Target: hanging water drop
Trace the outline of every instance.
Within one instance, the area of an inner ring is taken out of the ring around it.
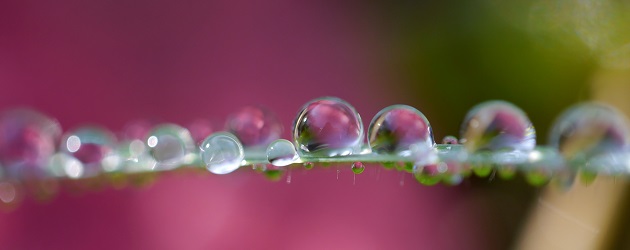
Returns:
[[[236,137],[230,133],[220,132],[211,135],[203,141],[200,147],[200,151],[201,157],[206,166],[209,171],[215,174],[227,174],[232,172],[239,168],[244,158],[244,152],[243,147]]]
[[[150,155],[154,158],[157,163],[154,169],[161,170],[171,170],[185,164],[191,163],[193,159],[195,150],[194,141],[188,130],[180,126],[173,124],[162,124],[154,128],[150,133],[146,141]]]
[[[270,163],[275,166],[286,166],[291,164],[297,160],[298,158],[297,152],[293,144],[287,140],[281,139],[273,142],[269,145],[266,152],[267,158]]]
[[[303,164],[304,168],[308,170],[313,169],[314,165],[314,163],[312,162],[307,162]]]
[[[472,108],[466,116],[461,129],[461,135],[462,141],[466,149],[470,152],[476,152],[482,150],[497,151],[501,150],[508,151],[530,151],[536,146],[536,132],[530,120],[522,110],[512,104],[502,101],[489,101],[480,104]]]
[[[360,174],[364,172],[365,168],[364,164],[361,162],[354,162],[351,167],[352,171],[356,174]]]
[[[415,108],[404,105],[393,105],[382,110],[372,119],[368,131],[368,137],[370,146],[373,152],[384,154],[396,154],[402,156],[407,156],[411,155],[410,148],[412,145],[430,148],[435,144],[431,127],[429,122],[423,114]]]
[[[323,97],[325,98],[316,99],[306,104],[299,113],[294,123],[293,136],[299,155],[305,155],[323,157],[342,156],[360,152],[362,145],[364,136],[363,125],[360,116],[352,106],[346,102],[340,99],[331,97]]]

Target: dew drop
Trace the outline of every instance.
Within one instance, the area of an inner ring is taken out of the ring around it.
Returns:
[[[442,140],[442,144],[453,145],[455,145],[459,143],[457,138],[454,136],[452,136],[448,135],[450,136],[445,136]]]
[[[360,116],[352,106],[346,102],[340,99],[331,97],[324,97],[312,101],[306,104],[299,113],[294,123],[293,132],[293,138],[298,148],[298,154],[303,155],[326,157],[349,155],[355,153],[360,152],[362,146],[364,133],[363,126]]]
[[[235,136],[229,133],[224,132],[220,132],[211,135],[203,141],[200,147],[200,151],[201,157],[207,168],[211,172],[215,174],[227,174],[236,170],[241,166],[244,156],[243,146]]]
[[[296,161],[298,157],[296,150],[294,146],[289,140],[280,139],[271,143],[268,147],[266,152],[267,158],[270,163],[275,166],[280,166],[280,167],[289,165]]]
[[[173,124],[162,124],[154,128],[150,133],[146,141],[150,155],[154,158],[157,163],[155,167],[156,170],[169,170],[174,169],[184,164],[190,163],[195,151],[195,144],[188,130],[180,126]]]
[[[273,113],[262,107],[254,106],[247,106],[228,117],[226,124],[226,130],[237,137],[244,147],[261,147],[266,148],[268,144],[277,139],[280,138],[283,128],[281,124]]]
[[[365,168],[364,164],[361,162],[354,162],[352,165],[352,171],[356,174],[360,174],[364,172]]]
[[[277,181],[281,180],[283,175],[285,172],[285,168],[283,168],[271,165],[266,165],[263,174],[266,178],[267,179],[271,181]],[[290,179],[287,181],[290,182]]]
[[[14,109],[0,113],[0,164],[6,168],[5,176],[12,178],[42,178],[46,177],[46,171],[44,170],[49,158],[55,153],[62,132],[59,123],[55,120],[35,111],[27,109]]]
[[[312,162],[307,162],[303,164],[304,168],[308,170],[313,169],[314,165],[314,163]]]
[[[482,150],[496,151],[501,150],[507,150],[528,151],[533,149],[536,144],[536,132],[530,120],[522,110],[510,103],[503,101],[489,101],[477,105],[470,110],[466,116],[462,126],[460,135],[465,148],[470,152],[476,152]]]
[[[411,153],[409,148],[413,145],[423,145],[427,147],[431,147],[435,144],[431,127],[425,116],[419,111],[412,107],[404,105],[393,105],[382,110],[373,118],[368,129],[369,143],[373,152],[384,154],[397,154],[403,156],[409,156]]]
[[[84,126],[68,132],[65,134],[60,147],[62,151],[67,153],[77,159],[83,166],[81,177],[92,177],[101,173],[106,169],[117,169],[119,162],[116,157],[115,147],[116,139],[113,134],[104,128],[93,126]]]
[[[444,171],[440,172],[441,166],[440,168],[440,164],[429,164],[431,165],[426,165],[415,169],[415,171],[414,175],[417,181],[422,184],[424,185],[431,186],[435,185],[441,181]]]
[[[551,131],[549,139],[550,145],[558,149],[563,156],[570,161],[577,160],[583,160],[597,155],[620,151],[628,145],[629,131],[626,119],[622,114],[612,107],[598,103],[585,103],[573,107],[561,114],[554,124]]]

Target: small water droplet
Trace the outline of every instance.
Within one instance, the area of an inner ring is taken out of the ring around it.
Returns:
[[[489,101],[480,104],[472,108],[466,116],[462,126],[461,133],[462,142],[469,152],[476,152],[480,150],[498,151],[499,150],[511,150],[528,151],[533,149],[536,144],[536,132],[530,120],[522,110],[510,103],[503,101]]]
[[[476,165],[472,167],[473,174],[474,173],[480,177],[487,177],[491,174],[493,170],[492,166],[488,165]]]
[[[201,157],[206,166],[209,171],[215,174],[227,174],[237,170],[240,166],[244,158],[244,152],[243,147],[236,137],[230,133],[220,132],[211,135],[203,141],[200,147],[200,151]]]
[[[445,136],[442,141],[442,144],[456,145],[459,144],[458,139],[454,136],[452,136],[448,135],[450,136]]]
[[[173,124],[162,124],[154,128],[150,133],[146,141],[148,148],[149,154],[154,158],[157,163],[154,169],[161,170],[171,170],[185,164],[189,163],[190,157],[195,151],[194,141],[188,130],[180,126]]]
[[[346,102],[340,99],[331,97],[324,97],[312,101],[306,104],[299,113],[294,123],[293,134],[293,138],[298,148],[298,154],[303,155],[328,157],[349,155],[356,152],[360,152],[362,146],[364,134],[363,127],[360,116],[352,106]]]
[[[539,169],[541,170],[529,171],[524,174],[527,181],[527,182],[534,186],[541,186],[547,184],[550,180],[552,175],[543,169]]]
[[[410,149],[411,146],[421,144],[427,147],[431,147],[435,145],[431,126],[425,116],[419,111],[412,107],[404,105],[393,105],[382,110],[372,119],[368,131],[370,146],[373,152],[388,154],[397,154],[403,156],[408,156],[411,154]]]
[[[227,131],[230,132],[237,137],[244,147],[267,147],[268,144],[277,139],[280,138],[283,128],[281,124],[273,113],[262,107],[256,106],[247,106],[228,117],[226,124]]]
[[[92,177],[97,175],[104,171],[106,165],[108,169],[117,169],[120,162],[114,158],[115,161],[111,162],[104,162],[110,156],[115,156],[116,153],[114,149],[116,144],[116,139],[114,135],[104,128],[93,126],[85,126],[68,132],[65,134],[60,147],[62,151],[71,155],[79,161],[80,161],[83,166],[81,177]]]
[[[361,162],[354,162],[352,165],[352,171],[356,174],[360,174],[364,172],[365,168],[364,164]]]
[[[313,168],[314,167],[314,163],[312,162],[307,162],[303,164],[304,168],[309,170]]]
[[[280,139],[271,143],[268,147],[266,152],[267,158],[270,163],[275,166],[286,166],[291,164],[297,160],[298,158],[297,152],[294,146],[289,140]]]
[[[517,173],[517,169],[516,166],[512,165],[499,165],[501,166],[497,166],[497,171],[499,178],[506,180],[512,179],[516,174]]]
[[[339,176],[340,170],[338,167],[336,170],[336,179],[339,180]]]
[[[278,167],[271,165],[267,165],[263,173],[266,178],[271,181],[277,181],[281,180],[283,175],[285,171],[285,168]]]

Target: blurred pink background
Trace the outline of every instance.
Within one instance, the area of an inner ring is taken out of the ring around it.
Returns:
[[[262,104],[274,110],[285,126],[286,139],[295,114],[306,101],[321,96],[337,96],[353,104],[361,114],[366,128],[373,115],[385,106],[408,101],[409,97],[390,71],[385,31],[379,29],[379,13],[358,1],[349,2],[247,1],[61,1],[0,1],[0,108],[30,106],[57,118],[65,129],[88,123],[102,124],[117,132],[129,120],[144,118],[186,124],[199,117],[220,121],[244,104]],[[334,167],[314,170],[293,169],[291,183],[268,181],[252,171],[242,171],[226,176],[169,173],[147,188],[106,189],[75,194],[65,191],[51,201],[42,203],[28,198],[14,211],[0,213],[0,248],[5,249],[489,249],[497,247],[494,235],[502,227],[485,227],[487,220],[494,213],[485,205],[494,201],[470,190],[467,182],[459,187],[424,187],[407,174],[371,166],[354,181],[350,166],[340,166],[338,181]]]

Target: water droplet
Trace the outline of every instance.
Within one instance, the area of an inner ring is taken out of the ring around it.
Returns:
[[[22,199],[24,195],[22,191],[21,187],[19,183],[15,181],[6,180],[2,180],[0,183],[0,208],[5,209],[9,209],[9,210],[14,208],[19,204]]]
[[[271,165],[267,165],[264,170],[263,173],[266,178],[271,181],[277,181],[281,180],[283,175],[285,171],[285,168],[283,168]]]
[[[303,164],[305,166],[303,167],[309,170],[313,168],[314,167],[314,163],[310,162],[307,162]]]
[[[499,150],[509,150],[528,151],[533,149],[536,144],[536,134],[533,126],[529,119],[523,111],[512,104],[502,101],[489,101],[480,104],[472,108],[466,116],[461,131],[462,142],[469,152],[476,152],[480,150],[498,151]]]
[[[450,136],[445,136],[442,141],[442,144],[454,145],[459,144],[458,139],[454,136],[452,136],[448,135]]]
[[[375,116],[371,122],[368,130],[369,142],[373,152],[389,154],[397,154],[403,156],[408,156],[411,154],[410,149],[410,145],[423,145],[427,147],[433,147],[434,143],[435,145],[431,126],[425,116],[419,111],[412,107],[404,105],[393,105],[382,110]]]
[[[27,109],[16,109],[3,112],[0,116],[0,162],[6,169],[5,175],[9,178],[41,178],[46,177],[45,167],[49,158],[55,153],[61,134],[61,127],[57,121],[35,111]]]
[[[255,147],[262,146],[264,151],[268,144],[277,139],[280,138],[283,128],[281,124],[273,114],[264,108],[256,106],[247,106],[228,117],[226,124],[226,129],[237,137],[244,147]]]
[[[214,133],[203,141],[200,147],[201,158],[206,165],[209,171],[215,174],[227,174],[239,169],[244,158],[244,151],[242,145],[234,135],[224,132],[220,132],[218,133]]]
[[[492,166],[488,165],[476,165],[472,167],[473,174],[474,173],[480,177],[487,177],[491,174],[493,170]]]
[[[434,185],[438,183],[442,180],[442,176],[445,171],[443,166],[444,162],[439,164],[433,164],[417,167],[414,174],[415,177],[418,182],[424,185],[430,186]]]
[[[346,102],[340,99],[331,97],[325,97],[308,102],[302,109],[295,120],[293,131],[293,138],[298,148],[298,154],[305,155],[327,157],[349,155],[353,153],[360,152],[363,141],[363,125],[360,116],[352,106]]]
[[[109,156],[115,154],[114,150],[116,143],[116,139],[112,133],[102,127],[92,126],[84,126],[68,132],[65,134],[61,144],[61,150],[71,155],[83,164],[83,173],[80,177],[93,177],[103,172],[104,160]],[[109,162],[106,164],[117,165],[117,162]]]
[[[146,141],[148,148],[149,154],[154,158],[157,163],[155,167],[156,170],[170,170],[178,167],[184,164],[190,163],[195,151],[194,142],[188,130],[180,126],[173,124],[162,124],[154,128],[150,133]]]
[[[78,160],[74,157],[66,153],[61,152],[52,156],[49,161],[49,166],[48,170],[50,171],[52,176],[60,178],[66,178],[75,179],[83,177],[84,167],[82,162]]]
[[[546,171],[541,169],[542,170],[533,171],[529,171],[525,173],[525,177],[528,183],[529,183],[534,186],[540,186],[544,185],[549,182],[551,178],[551,174]]]
[[[569,161],[582,161],[582,164],[588,158],[598,155],[621,151],[628,145],[629,133],[627,122],[625,117],[615,109],[607,105],[596,103],[585,103],[573,107],[561,114],[554,124],[551,131],[549,141],[551,146],[557,148],[562,155]]]
[[[361,162],[354,162],[352,165],[352,171],[356,174],[360,174],[364,172],[365,168],[364,164]]]
[[[297,160],[298,156],[296,150],[294,146],[289,140],[280,139],[271,143],[268,147],[266,152],[267,158],[270,163],[275,166],[286,166],[291,164]]]
[[[513,165],[500,165],[498,166],[497,167],[497,173],[499,177],[500,178],[506,180],[512,179],[516,174],[517,172],[517,167]]]

